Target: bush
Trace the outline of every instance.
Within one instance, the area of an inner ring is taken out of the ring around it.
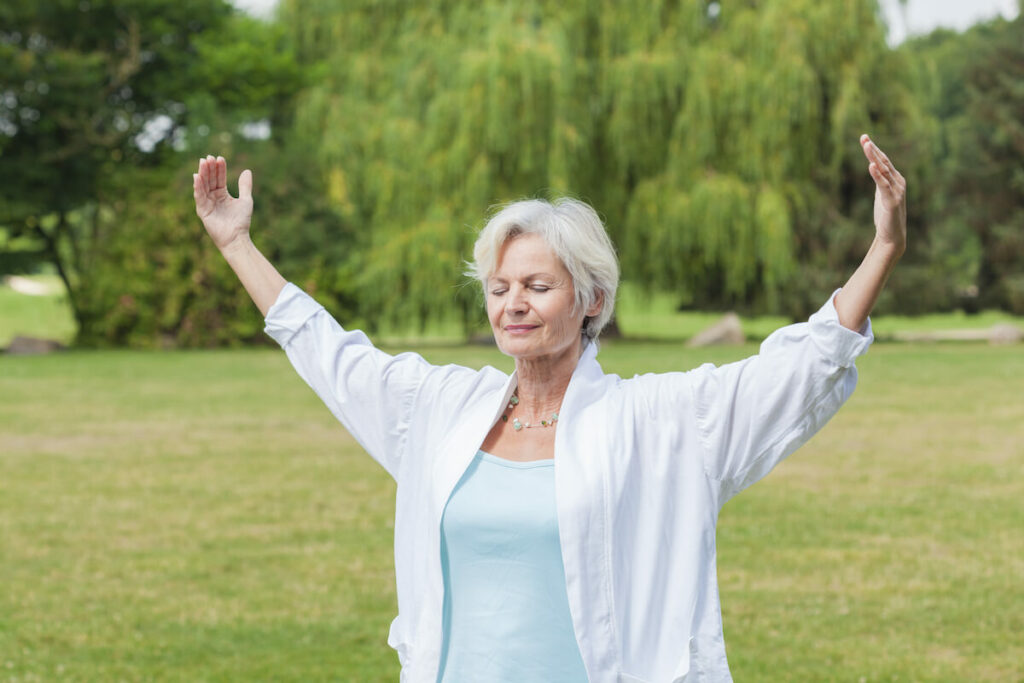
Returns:
[[[263,333],[263,318],[206,233],[195,213],[191,189],[192,161],[179,160],[173,167],[132,171],[131,183],[123,183],[124,193],[97,221],[103,234],[83,271],[81,291],[84,313],[76,342],[85,346],[123,346],[141,348],[205,348],[271,342]],[[346,266],[349,232],[337,216],[326,207],[321,186],[311,171],[298,169],[275,155],[269,145],[261,158],[253,154],[232,164],[234,176],[251,161],[261,185],[256,192],[257,206],[253,229],[254,241],[287,278],[313,293],[337,316],[351,320],[355,307]]]

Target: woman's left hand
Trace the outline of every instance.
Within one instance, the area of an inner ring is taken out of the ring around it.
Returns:
[[[866,134],[861,136],[860,141],[864,153],[869,162],[868,170],[876,184],[874,207],[874,221],[876,229],[876,239],[886,245],[890,245],[902,253],[906,247],[906,180],[895,168],[890,160]]]
[[[835,307],[841,324],[851,330],[861,331],[868,316],[875,304],[889,275],[906,249],[906,181],[883,152],[864,134],[860,139],[862,149],[869,162],[868,170],[876,185],[874,208],[874,219],[876,235],[863,261],[834,299]]]

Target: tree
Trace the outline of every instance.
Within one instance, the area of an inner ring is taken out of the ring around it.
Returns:
[[[38,255],[54,265],[64,282],[80,334],[94,336],[90,330],[107,312],[83,294],[107,242],[120,227],[116,207],[121,206],[128,178],[165,163],[178,164],[176,146],[187,149],[190,118],[197,108],[207,119],[226,105],[241,108],[236,118],[258,111],[271,112],[302,84],[292,55],[272,48],[281,35],[251,19],[233,15],[230,5],[220,0],[45,0],[10,0],[0,7],[0,132],[0,173],[6,180],[0,191],[0,226],[9,236],[36,241]],[[191,127],[193,142],[202,143],[202,127],[197,123]]]
[[[995,307],[1024,314],[1024,185],[1024,125],[1019,119],[1024,103],[1024,16],[1011,21],[997,20],[973,27],[962,35],[942,30],[908,43],[905,49],[912,55],[918,70],[919,96],[937,121],[939,147],[936,157],[942,160],[934,176],[935,193],[924,208],[935,227],[927,246],[929,261],[937,266],[931,276],[933,290],[940,281],[950,283],[949,301],[972,310]]]
[[[799,0],[736,4],[661,0],[640,5],[589,0],[461,3],[347,3],[343,10],[327,0],[284,0],[280,13],[306,64],[325,64],[325,78],[303,94],[297,112],[298,128],[321,141],[319,156],[337,208],[365,230],[361,246],[365,260],[358,284],[360,298],[392,320],[406,322],[451,314],[471,324],[478,314],[474,288],[458,288],[460,263],[489,205],[523,196],[571,194],[590,201],[603,213],[619,249],[625,276],[646,286],[676,290],[682,303],[707,307],[735,306],[802,314],[830,290],[870,240],[871,186],[856,142],[861,132],[872,131],[900,159],[926,158],[927,120],[911,97],[907,62],[887,48],[876,4],[868,0],[828,3]]]
[[[89,325],[79,330],[78,344],[89,346],[126,346],[140,348],[213,347],[272,342],[263,333],[263,319],[196,218],[191,189],[191,174],[195,169],[195,154],[187,154],[154,168],[132,168],[107,180],[117,198],[105,205],[96,222],[105,238],[93,246],[93,261],[77,291],[88,310]],[[254,169],[258,209],[254,221],[254,233],[262,251],[297,282],[343,319],[352,320],[357,310],[348,294],[350,276],[344,268],[352,241],[350,229],[328,204],[322,175],[308,163],[310,152],[284,140],[247,141],[218,150],[232,160],[233,167]]]

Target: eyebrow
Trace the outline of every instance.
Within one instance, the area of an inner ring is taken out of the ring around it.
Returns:
[[[557,280],[558,278],[552,274],[544,272],[528,274],[522,281],[529,281],[540,278],[544,278],[552,280]],[[489,283],[491,281],[506,282],[508,279],[495,275],[493,275],[488,278]]]

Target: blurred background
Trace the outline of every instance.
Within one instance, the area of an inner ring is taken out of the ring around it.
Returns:
[[[1024,312],[1024,23],[1015,2],[806,1],[738,2],[361,2],[240,0],[239,8],[210,0],[4,1],[0,14],[0,270],[18,289],[53,293],[56,300],[14,298],[8,279],[0,300],[0,344],[33,333],[84,346],[199,347],[265,343],[258,314],[206,238],[191,206],[190,175],[202,154],[226,156],[232,190],[239,171],[249,166],[256,174],[254,239],[286,276],[311,291],[337,316],[374,332],[467,338],[483,327],[479,295],[461,274],[475,234],[493,204],[521,197],[571,194],[589,201],[602,213],[620,253],[625,289],[619,330],[630,336],[629,315],[658,303],[665,308],[804,318],[855,267],[871,240],[872,187],[856,140],[868,131],[910,180],[910,247],[876,314]]]
[[[461,274],[491,206],[525,196],[576,195],[601,212],[618,248],[624,277],[614,327],[600,350],[604,370],[626,377],[741,359],[775,328],[808,315],[855,269],[872,239],[872,185],[857,138],[867,131],[909,180],[909,246],[872,318],[879,342],[859,361],[858,391],[824,431],[763,481],[724,507],[717,527],[718,576],[730,663],[737,681],[1024,681],[1024,352],[1024,332],[1024,17],[1012,0],[554,0],[288,0],[231,4],[213,0],[0,0],[0,348],[0,538],[0,681],[396,681],[399,662],[385,641],[396,610],[392,543],[395,484],[343,430],[263,333],[263,319],[207,237],[194,211],[190,176],[207,153],[227,157],[230,191],[244,167],[255,172],[253,240],[286,277],[311,293],[348,327],[363,327],[387,350],[416,350],[430,362],[510,368],[510,361],[488,345],[480,289]],[[740,314],[732,346],[688,346],[727,310]]]

